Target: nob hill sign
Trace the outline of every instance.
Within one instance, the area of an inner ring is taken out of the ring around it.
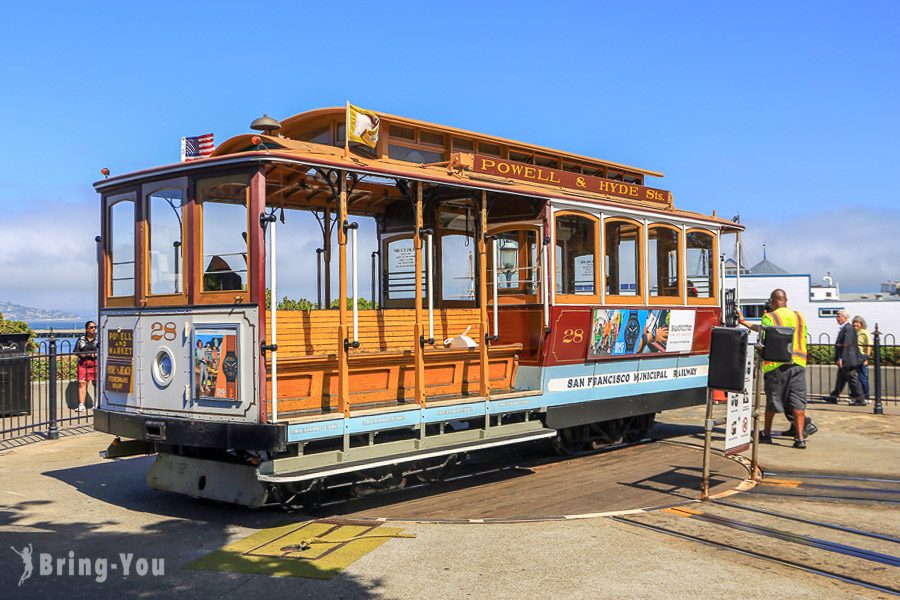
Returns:
[[[561,170],[543,167],[476,154],[470,169],[475,172],[510,178],[533,183],[557,186],[571,190],[596,193],[637,200],[662,204],[670,206],[672,202],[671,192],[659,189]]]

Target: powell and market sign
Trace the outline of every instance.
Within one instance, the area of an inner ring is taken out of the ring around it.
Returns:
[[[504,177],[535,183],[557,186],[571,190],[597,193],[672,206],[672,192],[659,189],[561,170],[543,167],[476,154],[471,169],[475,172]]]

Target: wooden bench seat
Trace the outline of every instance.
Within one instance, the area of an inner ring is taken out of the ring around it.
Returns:
[[[337,354],[339,310],[287,311],[279,310],[277,316],[279,359],[297,356],[322,356]],[[359,336],[360,348],[352,352],[378,352],[396,350],[412,350],[415,340],[414,325],[416,312],[412,309],[359,310]],[[462,334],[470,326],[470,336],[477,341],[480,330],[478,309],[462,308],[436,310],[434,321],[435,340],[439,346],[445,339]],[[266,339],[271,339],[271,312],[267,319],[268,325]]]
[[[296,311],[278,311],[278,417],[336,411],[338,406],[337,311]],[[349,370],[350,409],[415,402],[414,325],[414,310],[360,311],[360,348],[351,350],[348,358]],[[436,345],[425,347],[425,366],[426,396],[462,396],[479,394],[481,373],[479,349],[451,349]],[[493,345],[488,351],[490,384],[493,389],[512,389],[521,344]],[[478,342],[480,329],[477,323],[478,311],[469,309],[445,309],[435,321],[435,337],[439,344],[445,338],[461,334],[470,325],[474,326],[469,335]],[[271,376],[268,393],[271,399]]]

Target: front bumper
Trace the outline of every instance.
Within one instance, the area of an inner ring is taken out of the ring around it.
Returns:
[[[286,426],[272,424],[219,422],[195,420],[172,417],[161,417],[94,409],[94,430],[126,438],[171,445],[187,446],[200,448],[233,449],[280,452],[286,449]]]

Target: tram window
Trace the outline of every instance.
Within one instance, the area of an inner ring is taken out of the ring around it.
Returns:
[[[396,138],[412,141],[415,141],[415,130],[412,128],[403,127],[395,125],[390,125],[390,136]]]
[[[596,291],[595,250],[597,242],[595,220],[574,215],[561,215],[556,218],[556,293],[570,295],[594,295]]]
[[[223,177],[199,181],[197,187],[197,200],[200,205],[202,228],[202,253],[201,258],[203,286],[203,291],[231,291],[247,289],[248,250],[247,237],[247,181],[243,178]]]
[[[423,144],[427,144],[441,146],[445,146],[445,135],[441,133],[437,133],[426,131],[420,130],[419,137],[419,142]]]
[[[611,220],[606,222],[605,229],[606,294],[616,296],[641,296],[640,266],[641,262],[640,247],[640,238],[641,226],[636,223]]]
[[[441,206],[438,215],[438,227],[440,260],[436,260],[435,265],[440,264],[441,272],[441,299],[449,301],[463,301],[470,302],[475,300],[475,277],[476,269],[475,236],[476,215],[474,210],[469,204],[454,204],[448,203]]]
[[[344,146],[346,137],[346,124],[342,122],[337,124],[336,131],[336,141],[335,145],[338,147]]]
[[[387,240],[384,246],[386,254],[386,259],[384,263],[385,273],[385,282],[384,289],[387,300],[415,300],[415,251],[413,238],[408,235]],[[423,298],[427,298],[427,289],[424,271],[426,267],[423,255],[422,289]]]
[[[557,159],[548,157],[538,156],[534,160],[535,165],[553,168],[557,168],[559,165]]]
[[[569,172],[577,173],[581,173],[581,168],[579,165],[570,163],[563,163],[563,170]]]
[[[478,153],[480,154],[499,157],[501,154],[501,146],[498,144],[494,144],[483,142],[478,142]]]
[[[452,142],[452,146],[454,151],[468,152],[474,152],[474,143],[472,140],[456,138],[453,138]]]
[[[422,164],[441,162],[445,160],[445,153],[432,151],[421,148],[416,148],[389,144],[388,153],[390,158],[398,160]]]
[[[537,265],[538,261],[537,233],[533,230],[509,230],[494,234],[493,238],[498,241],[499,272],[496,277],[498,281],[498,294],[502,295],[521,294],[536,296],[539,284]],[[495,278],[493,260],[493,252],[489,249],[488,255],[489,281],[493,282]]]
[[[182,292],[181,280],[183,251],[182,220],[183,192],[179,189],[165,189],[156,191],[149,195],[148,200],[150,289],[150,295],[167,294],[178,294]]]
[[[689,297],[708,298],[713,297],[715,271],[713,247],[713,236],[708,233],[696,231],[687,232],[686,240],[687,244],[687,280]]]
[[[135,295],[135,205],[132,198],[119,200],[114,200],[109,209],[109,224],[108,228],[110,237],[108,244],[110,267],[110,297],[127,297]]]
[[[306,141],[314,143],[330,145],[332,144],[332,136],[331,125],[330,123],[311,130],[300,135],[301,141]]]
[[[531,163],[531,157],[532,155],[525,153],[510,151],[509,154],[509,160],[526,163]]]
[[[650,226],[648,238],[649,244],[648,253],[649,263],[650,293],[651,297],[680,297],[680,287],[678,279],[679,267],[679,231],[668,227],[656,226]]]

